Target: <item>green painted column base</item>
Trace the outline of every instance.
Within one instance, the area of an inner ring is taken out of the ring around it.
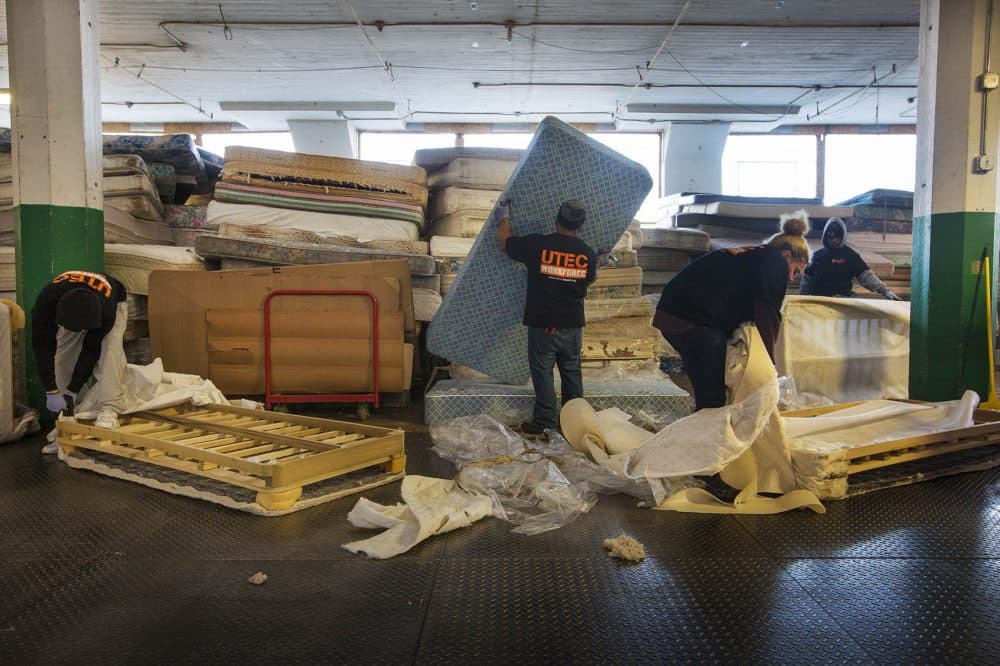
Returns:
[[[989,382],[988,354],[989,336],[986,320],[986,299],[984,277],[981,271],[981,259],[984,248],[988,248],[993,272],[995,261],[993,256],[995,212],[957,212],[918,217],[913,220],[913,251],[912,264],[909,386],[910,398],[935,401],[958,399],[967,389],[975,390],[983,400],[987,398]]]
[[[44,388],[38,378],[31,341],[31,324],[30,311],[40,290],[57,275],[69,269],[102,271],[104,260],[104,222],[102,210],[79,207],[33,204],[23,204],[14,208],[15,242],[18,259],[16,269],[17,299],[28,314],[25,355],[28,401],[43,417],[43,423],[51,423],[51,418],[44,409]]]

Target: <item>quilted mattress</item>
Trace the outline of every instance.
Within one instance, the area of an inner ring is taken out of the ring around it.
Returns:
[[[523,155],[524,151],[519,149],[494,148],[486,147],[447,147],[443,148],[432,148],[418,149],[414,155],[414,164],[423,168],[430,172],[443,168],[455,160],[464,159],[482,160],[505,161],[517,163]]]
[[[204,261],[191,248],[171,247],[155,245],[133,245],[109,244],[105,247],[105,271],[122,282],[130,294],[148,295],[149,291],[148,286],[149,274],[155,270],[188,271],[207,271]]]
[[[679,271],[688,265],[693,257],[688,251],[656,247],[643,247],[637,254],[638,265],[646,272],[651,271]]]
[[[439,291],[422,288],[413,288],[414,314],[416,321],[427,322],[432,321],[441,304],[442,298]]]
[[[481,231],[491,211],[487,210],[470,210],[458,211],[445,215],[432,223],[430,228],[433,235],[469,238],[474,239]]]
[[[196,251],[200,256],[221,259],[241,259],[269,265],[288,265],[321,264],[398,259],[407,259],[411,273],[422,275],[436,275],[436,266],[433,258],[425,254],[409,254],[387,250],[336,245],[331,243],[322,244],[254,238],[240,238],[204,235],[196,239]]]
[[[216,185],[214,192],[215,199],[224,202],[258,204],[273,207],[329,213],[342,213],[352,215],[404,220],[422,226],[424,222],[424,211],[419,205],[390,201],[381,202],[372,199],[335,191],[329,193],[321,192],[299,192],[278,187],[226,182],[221,182]]]
[[[693,253],[703,253],[709,251],[709,234],[697,229],[672,228],[654,227],[641,230],[643,248],[665,248],[689,251]]]
[[[410,222],[372,217],[294,210],[247,204],[235,204],[213,201],[208,205],[207,226],[220,228],[224,225],[233,233],[240,228],[270,227],[275,234],[280,230],[302,232],[310,237],[350,237],[359,241],[388,240],[417,241],[419,234],[418,226]],[[239,232],[245,236],[252,232]]]
[[[586,323],[590,323],[626,317],[646,317],[650,322],[654,314],[652,303],[647,299],[641,297],[612,299],[596,299],[588,296],[585,300],[585,313]]]
[[[535,394],[530,383],[513,385],[478,381],[443,380],[437,382],[424,397],[425,412],[424,419],[426,424],[436,424],[458,417],[482,414],[491,416],[504,423],[515,424],[531,418]],[[661,415],[668,421],[684,417],[690,412],[688,394],[664,376],[662,378],[638,380],[623,379],[611,380],[584,380],[584,388],[587,399],[596,410],[616,407],[632,414],[642,410],[649,414]],[[557,376],[556,387],[559,393],[559,382]]]
[[[497,190],[473,189],[461,187],[447,187],[435,192],[428,210],[428,220],[436,221],[448,215],[463,211],[471,215],[482,214],[483,220],[490,214],[501,193]],[[441,235],[459,235],[443,233]]]
[[[544,118],[502,195],[513,202],[510,213],[515,234],[549,233],[558,208],[566,199],[579,199],[587,208],[587,222],[580,231],[581,238],[600,253],[609,251],[625,232],[653,183],[645,168],[553,117]],[[521,324],[526,283],[525,268],[502,253],[494,240],[498,222],[491,215],[458,273],[427,333],[428,350],[440,357],[466,365],[504,382],[519,383],[527,381],[526,328]]]
[[[429,250],[431,255],[437,257],[459,257],[464,258],[471,250],[475,240],[471,238],[444,236],[433,236],[430,240]]]
[[[516,161],[508,161],[483,159],[457,158],[445,167],[428,175],[428,185],[432,190],[436,190],[448,187],[458,187],[489,190],[501,190],[509,179],[517,163]]]

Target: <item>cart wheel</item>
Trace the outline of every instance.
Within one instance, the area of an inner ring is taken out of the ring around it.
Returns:
[[[283,403],[273,404],[270,411],[285,414],[289,414],[290,410],[288,405]]]
[[[364,403],[358,405],[357,412],[357,416],[359,420],[363,421],[368,419],[370,415],[370,410],[368,405]]]

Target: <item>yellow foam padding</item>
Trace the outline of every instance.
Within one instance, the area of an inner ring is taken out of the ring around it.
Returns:
[[[12,331],[25,329],[26,321],[24,310],[16,303],[9,299],[0,299],[0,303],[6,306],[10,312],[10,316],[9,320]]]

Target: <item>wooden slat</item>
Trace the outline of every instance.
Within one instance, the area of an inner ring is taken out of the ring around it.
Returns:
[[[208,431],[239,435],[256,440],[261,440],[262,438],[289,446],[308,449],[318,452],[324,452],[330,449],[330,445],[325,443],[273,434],[260,433],[249,429],[234,426],[205,423],[191,426]],[[177,425],[192,425],[181,417],[164,415],[151,412],[143,412],[146,418],[153,420],[160,420]]]
[[[214,463],[224,467],[234,467],[247,474],[263,477],[270,477],[274,471],[274,466],[262,465],[232,459],[212,451],[200,449],[196,447],[187,447],[145,436],[128,433],[121,433],[115,430],[108,430],[73,422],[61,422],[59,426],[61,431],[81,434],[98,440],[112,438],[131,447],[146,449],[159,450],[184,458]]]
[[[330,428],[336,427],[347,432],[357,432],[374,437],[381,437],[393,432],[403,432],[399,430],[333,420],[289,414],[281,414],[281,419],[291,423]],[[227,405],[212,404],[204,406],[208,408],[217,409],[222,412],[245,415],[252,415],[261,410],[254,410]]]
[[[987,446],[997,446],[1000,441],[988,439],[984,440],[969,439],[941,443],[903,451],[895,454],[887,454],[882,457],[876,457],[865,460],[852,461],[848,468],[848,475],[855,474],[869,470],[921,459]]]
[[[104,429],[73,422],[59,424],[59,442],[65,446],[98,450],[267,493],[300,492],[301,486],[365,468],[393,463],[393,470],[400,471],[405,462],[403,431],[312,418],[227,407],[218,409],[214,405],[201,408],[172,408],[133,415],[125,429]]]

